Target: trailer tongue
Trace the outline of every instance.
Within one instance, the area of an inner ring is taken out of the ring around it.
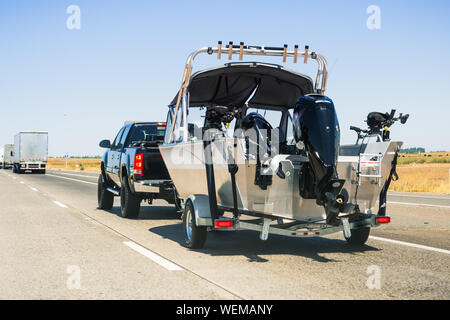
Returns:
[[[269,233],[296,237],[319,236],[343,230],[345,238],[351,243],[364,244],[371,228],[390,221],[381,208],[385,203],[385,195],[395,168],[395,159],[402,143],[389,140],[387,119],[379,121],[378,125],[384,125],[381,135],[373,130],[367,133],[354,145],[340,146],[340,128],[333,101],[324,95],[327,75],[326,60],[320,55],[307,49],[300,53],[297,45],[292,52],[286,47],[233,46],[231,42],[225,49],[220,42],[217,47],[202,48],[190,55],[187,60],[180,89],[169,107],[165,140],[160,148],[164,161],[184,206],[183,223],[188,247],[199,248],[204,245],[207,231],[247,229],[259,231],[261,239],[266,240]],[[192,61],[199,53],[216,54],[219,59],[226,52],[230,60],[236,54],[242,60],[244,55],[261,56],[283,56],[283,62],[292,57],[295,63],[301,57],[305,63],[311,58],[319,64],[315,82],[309,77],[277,65],[259,62],[228,63],[224,65],[192,73]],[[189,125],[189,107],[204,109],[204,125],[194,135]],[[379,215],[373,214],[379,202]],[[390,125],[396,121],[392,114]],[[230,123],[234,131],[230,135]],[[267,113],[276,115],[266,117]]]

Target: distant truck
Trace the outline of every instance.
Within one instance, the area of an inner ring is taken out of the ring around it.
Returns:
[[[134,122],[126,123],[120,130],[112,143],[108,140],[102,140],[99,145],[107,149],[102,158],[101,165],[101,173],[98,179],[98,208],[103,209],[112,209],[114,196],[120,196],[121,215],[126,218],[136,218],[139,214],[141,202],[146,199],[150,205],[156,199],[163,199],[172,204],[180,211],[180,201],[159,150],[159,145],[163,143],[166,126],[166,122]]]
[[[9,169],[13,167],[13,155],[14,145],[12,144],[7,144],[2,148],[0,150],[0,164],[1,168],[5,169]]]
[[[29,171],[39,173],[45,173],[48,155],[48,133],[41,131],[29,131],[25,132],[20,132],[14,136],[13,171],[15,173],[22,173]]]

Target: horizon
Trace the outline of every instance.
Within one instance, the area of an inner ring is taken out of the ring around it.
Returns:
[[[64,1],[17,2],[0,4],[0,43],[3,49],[0,53],[0,67],[4,76],[0,80],[0,103],[2,110],[0,121],[0,145],[12,143],[15,134],[26,129],[49,131],[49,153],[58,156],[78,154],[98,155],[103,153],[98,144],[101,139],[113,139],[127,119],[146,119],[150,121],[165,121],[168,104],[178,89],[186,57],[198,47],[215,45],[218,40],[255,45],[278,46],[299,44],[300,48],[309,45],[311,50],[323,54],[328,61],[329,76],[326,94],[334,101],[341,127],[341,144],[355,142],[355,134],[348,129],[350,125],[362,126],[370,111],[388,112],[394,108],[399,112],[411,114],[405,126],[397,124],[391,128],[392,139],[404,141],[403,148],[423,147],[427,150],[450,150],[450,134],[448,129],[449,105],[441,96],[450,86],[450,22],[447,17],[450,12],[450,3],[443,1],[426,2],[422,1],[348,1],[344,2],[324,1],[312,3],[308,1],[267,3],[254,1],[210,2],[194,1],[195,5],[177,1],[166,3],[111,1]],[[237,19],[231,23],[215,23],[222,13],[238,5],[243,13],[248,12],[259,19]],[[380,8],[380,29],[368,29],[368,22],[371,16],[367,11],[372,4]],[[80,7],[80,29],[66,27],[72,14],[67,12],[71,4]],[[284,66],[315,77],[315,63],[293,65],[290,61]],[[199,59],[196,70],[229,62],[207,57]],[[261,59],[282,65],[281,59]],[[320,17],[309,14],[319,9]]]

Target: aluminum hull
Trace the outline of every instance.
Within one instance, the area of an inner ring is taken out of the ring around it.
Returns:
[[[244,141],[239,139],[235,151],[232,147],[234,138],[222,138],[214,141],[212,149],[217,201],[218,205],[233,208],[231,181],[227,160],[231,154],[238,166],[236,177],[238,204],[238,208],[242,210],[254,211],[277,217],[299,220],[321,220],[327,218],[323,206],[316,205],[316,199],[303,199],[299,192],[299,177],[301,166],[309,159],[299,155],[279,155],[276,160],[280,162],[285,175],[284,180],[275,174],[272,175],[272,184],[264,190],[254,183],[256,171],[256,160],[244,154]],[[380,191],[389,175],[391,165],[397,146],[401,146],[401,142],[389,141],[369,143],[365,147],[365,153],[376,154],[381,154],[381,178],[361,177],[358,186],[357,172],[359,165],[359,148],[351,146],[341,146],[347,153],[338,157],[338,169],[339,177],[346,180],[344,187],[350,195],[350,202],[355,203],[355,193],[358,188],[357,203],[362,211],[377,210]],[[186,198],[191,195],[208,195],[206,173],[204,160],[203,141],[195,141],[161,145],[160,150],[171,177],[181,198]],[[371,173],[372,167],[364,167],[361,172]]]

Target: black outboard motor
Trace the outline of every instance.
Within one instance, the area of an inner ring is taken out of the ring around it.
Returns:
[[[337,159],[339,151],[340,137],[340,132],[339,125],[334,105],[331,99],[322,95],[307,95],[300,98],[295,107],[294,112],[294,135],[297,142],[303,142],[309,160],[309,164],[303,166],[300,178],[300,193],[303,198],[316,199],[317,204],[325,207],[327,218],[327,223],[335,224],[339,222],[336,218],[344,204],[346,197],[340,194],[345,181],[338,178],[337,167]]]
[[[260,173],[264,169],[261,158],[264,154],[271,155],[271,150],[272,126],[262,115],[252,112],[247,115],[242,119],[240,124],[242,129],[249,133],[245,135],[247,153],[250,153],[250,150],[254,151],[256,155],[256,170],[254,184],[259,186],[262,190],[266,190],[268,186],[272,184],[272,175],[264,175]]]

